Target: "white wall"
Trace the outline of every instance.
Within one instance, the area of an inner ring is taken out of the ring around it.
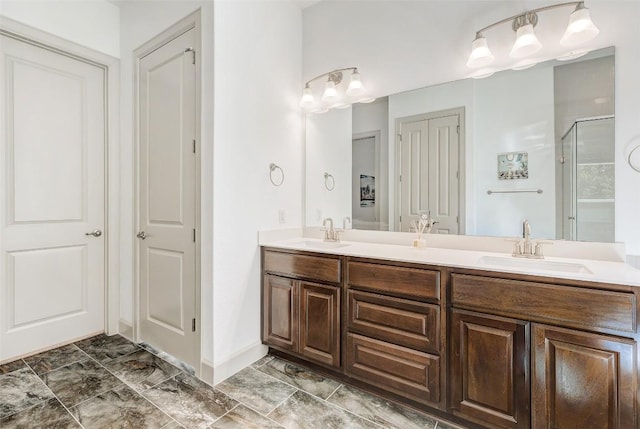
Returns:
[[[462,0],[447,2],[340,1],[332,2],[320,2],[304,10],[303,17],[304,39],[302,76],[306,79],[338,67],[357,66],[362,75],[363,82],[375,97],[468,77],[470,72],[465,65],[476,30],[486,25],[529,9],[556,3],[549,1],[484,1]],[[591,0],[587,5],[591,10],[592,18],[601,31],[600,35],[587,46],[592,49],[616,45],[616,240],[626,242],[628,253],[640,254],[640,229],[637,222],[637,213],[640,209],[640,194],[636,189],[640,176],[627,165],[626,157],[631,149],[640,143],[640,105],[637,101],[640,97],[640,59],[636,45],[640,37],[640,27],[636,22],[640,12],[640,2],[619,0]],[[562,8],[554,11],[544,12],[536,31],[545,47],[540,53],[540,59],[551,59],[562,53],[558,40],[564,30],[571,9]],[[514,34],[508,24],[486,33],[495,54],[505,58]],[[506,67],[506,63],[498,61],[498,67]]]
[[[12,19],[109,55],[119,58],[119,10],[117,6],[105,0],[69,0],[65,1],[45,0],[41,1],[35,0],[1,0],[0,5],[0,14]]]
[[[351,199],[352,195],[352,152],[351,148],[352,108],[346,109],[333,109],[323,114],[308,114],[306,118],[306,199],[306,226],[320,226],[325,218],[332,218],[337,228],[344,217],[352,215]],[[325,172],[333,175],[333,180],[329,177],[326,182],[329,187],[334,186],[332,191],[325,187]]]
[[[486,236],[506,236],[517,237],[522,235],[522,220],[527,219],[532,226],[532,238],[555,238],[555,148],[553,67],[536,68],[513,73],[499,73],[487,79],[475,81],[476,94],[475,101],[474,181],[477,227],[474,234]],[[501,180],[497,179],[497,155],[505,152],[528,152],[529,179]],[[542,189],[543,193],[496,194],[488,195],[486,190],[519,190]],[[537,89],[518,99],[514,95],[529,87]]]
[[[302,219],[302,167],[304,163],[302,140],[302,118],[298,104],[302,85],[300,69],[302,48],[302,18],[299,6],[293,1],[215,2],[215,35],[214,192],[206,197],[214,200],[213,311],[215,380],[219,380],[246,365],[252,354],[262,350],[260,343],[260,260],[257,231],[262,229],[300,227]],[[281,165],[287,178],[282,186],[276,187],[269,182],[269,162]],[[285,210],[285,223],[279,223],[279,210]]]

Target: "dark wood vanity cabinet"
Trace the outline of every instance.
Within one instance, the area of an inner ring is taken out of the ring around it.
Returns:
[[[638,375],[636,317],[637,310],[636,293],[630,290],[611,290],[575,283],[570,285],[453,273],[451,284],[451,376],[450,380],[451,410],[456,415],[490,428],[578,429],[593,428],[638,428]]]
[[[640,429],[638,340],[638,289],[633,287],[464,269],[430,267],[425,265],[268,248],[262,250],[263,284],[263,342],[272,348],[296,358],[319,364],[344,381],[368,385],[409,404],[446,415],[462,424],[485,428],[516,429]]]
[[[444,409],[442,390],[442,367],[443,351],[441,345],[440,271],[397,264],[385,264],[348,258],[346,277],[346,326],[345,373],[351,377],[420,403]]]
[[[273,348],[297,354],[314,362],[334,367],[340,367],[340,340],[341,262],[339,258],[303,255],[293,253],[264,250],[263,258],[263,342]]]
[[[532,369],[533,375],[532,398],[532,427],[536,429],[551,428],[583,429],[588,428],[637,428],[637,380],[636,343],[631,340],[541,325],[533,325],[533,348]]]
[[[451,374],[451,408],[454,415],[483,424],[490,423],[492,427],[507,428],[530,428],[530,383],[529,364],[530,324],[519,320],[453,309],[451,319],[451,338],[452,346],[450,358]]]

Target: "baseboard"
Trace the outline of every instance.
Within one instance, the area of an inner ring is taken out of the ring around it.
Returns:
[[[218,384],[259,359],[266,355],[268,351],[268,347],[260,343],[256,343],[241,350],[219,363],[213,365],[213,385]]]
[[[133,328],[130,322],[120,319],[119,322],[119,334],[124,337],[131,341],[135,341],[133,339]]]
[[[206,359],[202,359],[200,367],[200,374],[199,378],[206,383],[212,386],[214,385],[214,363]]]

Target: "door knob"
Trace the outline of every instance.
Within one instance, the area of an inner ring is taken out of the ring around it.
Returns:
[[[102,235],[102,231],[98,229],[96,229],[91,232],[87,233],[85,233],[86,236],[90,236],[99,237]]]
[[[146,235],[144,231],[140,231],[142,232],[139,232],[136,236],[141,239],[143,240],[146,239]]]

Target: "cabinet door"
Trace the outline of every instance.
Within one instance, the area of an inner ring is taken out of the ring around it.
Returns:
[[[529,324],[522,321],[453,309],[452,314],[451,338],[452,342],[451,373],[451,404],[454,415],[492,427],[505,428],[528,428],[530,423],[529,334]]]
[[[340,367],[340,319],[339,315],[340,301],[340,291],[339,287],[304,282],[300,282],[300,353],[305,356],[316,361],[337,367]]]
[[[291,351],[297,351],[298,347],[298,289],[294,280],[268,275],[264,275],[263,301],[263,341],[268,345]]]
[[[634,368],[636,357],[636,343],[629,340],[534,324],[533,333],[533,347],[532,428],[549,428],[576,429],[593,428],[636,428],[637,423],[635,410],[637,406],[637,373]]]

